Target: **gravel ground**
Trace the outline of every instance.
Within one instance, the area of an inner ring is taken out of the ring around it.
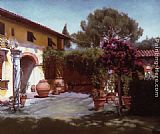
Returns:
[[[76,134],[130,134],[160,134],[160,117],[147,117],[129,116],[124,116],[120,117],[116,114],[108,113],[110,111],[115,111],[114,107],[109,105],[105,105],[105,110],[100,112],[96,112],[92,110],[93,106],[93,100],[89,96],[85,94],[69,93],[64,93],[57,96],[52,96],[45,98],[34,98],[31,96],[27,99],[26,106],[19,111],[15,113],[10,112],[7,107],[0,107],[0,134],[47,134]]]

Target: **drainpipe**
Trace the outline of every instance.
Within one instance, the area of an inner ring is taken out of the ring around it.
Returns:
[[[14,100],[13,107],[15,111],[19,109],[20,101],[19,91],[20,87],[20,59],[21,51],[19,50],[12,49],[11,52],[12,59],[13,65],[13,94]]]

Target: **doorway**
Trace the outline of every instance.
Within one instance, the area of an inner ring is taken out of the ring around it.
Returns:
[[[23,92],[25,92],[28,87],[29,84],[28,81],[34,68],[36,64],[36,62],[33,57],[27,55],[23,57],[22,57],[20,61],[21,71],[21,83],[20,90]]]

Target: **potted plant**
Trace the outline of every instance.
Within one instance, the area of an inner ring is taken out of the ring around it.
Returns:
[[[23,107],[24,106],[27,98],[26,91],[28,88],[30,84],[29,83],[28,81],[25,87],[26,88],[21,89],[20,92],[20,97],[19,95],[20,99],[20,103]]]
[[[24,106],[27,98],[27,95],[25,94],[20,94],[20,103],[23,107]]]
[[[106,83],[105,81],[106,73],[105,73],[103,68],[100,69],[99,67],[99,71],[98,69],[95,74],[92,75],[92,83],[94,87],[94,89],[92,91],[92,95],[94,103],[94,108],[96,111],[100,110],[104,108],[104,105],[106,101],[106,94],[104,90],[105,85]]]

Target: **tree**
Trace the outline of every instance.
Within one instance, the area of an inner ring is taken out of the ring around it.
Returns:
[[[67,24],[65,24],[64,29],[63,27],[62,34],[63,34],[69,37],[70,37],[70,35],[67,29]],[[71,47],[71,43],[70,40],[65,39],[64,41],[64,45],[66,48],[70,48]]]
[[[115,30],[117,35],[121,38],[123,38],[123,39],[127,37],[129,38],[131,42],[135,42],[141,35],[142,37],[143,29],[139,27],[137,22],[131,18],[126,14],[121,12],[118,12],[117,10],[109,8],[104,8],[102,9],[98,9],[93,12],[95,13],[90,13],[87,18],[87,21],[84,21],[86,20],[81,21],[81,26],[82,30],[75,33],[72,36],[76,41],[79,47],[95,47],[99,46],[99,43],[102,36],[108,31],[109,27],[111,27]]]
[[[149,39],[147,38],[145,39],[140,42],[136,43],[136,47],[141,50],[147,50],[154,49],[154,45],[156,42],[155,43],[156,38],[151,38]],[[157,39],[160,39],[160,37],[157,37]],[[160,46],[160,41],[159,44]]]
[[[112,70],[118,75],[118,87],[119,105],[119,113],[121,116],[122,105],[121,88],[121,81],[122,75],[131,75],[131,74],[134,70],[136,58],[136,56],[135,58],[136,52],[132,45],[126,41],[118,39],[113,35],[113,31],[111,28],[108,32],[107,36],[102,40],[100,44],[101,44],[102,50],[103,48],[104,53],[102,57],[102,63],[103,61],[105,68],[106,66],[107,71]]]

